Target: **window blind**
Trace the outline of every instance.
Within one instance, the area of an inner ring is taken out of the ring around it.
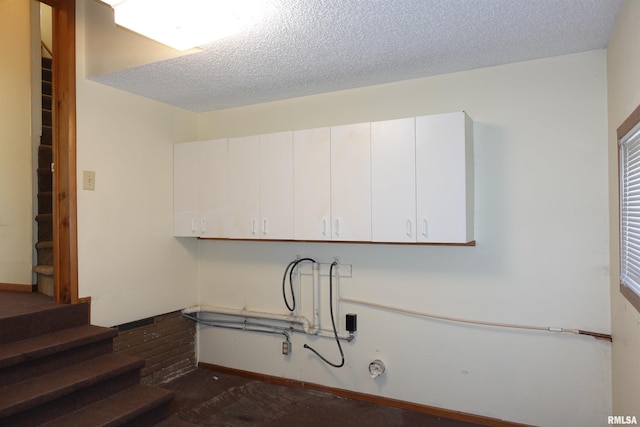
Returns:
[[[620,140],[621,166],[621,193],[620,197],[621,207],[620,235],[621,241],[621,283],[640,297],[640,124],[638,124]]]

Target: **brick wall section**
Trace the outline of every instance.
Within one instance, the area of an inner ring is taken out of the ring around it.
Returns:
[[[156,385],[168,381],[196,369],[195,342],[196,328],[194,322],[181,316],[180,312],[173,312],[124,325],[118,326],[119,334],[114,340],[114,352],[135,356],[145,359],[146,364],[141,373],[141,382],[148,385]]]

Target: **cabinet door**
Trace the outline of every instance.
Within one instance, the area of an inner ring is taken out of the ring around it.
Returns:
[[[371,123],[372,200],[372,240],[376,242],[416,242],[416,198],[415,153],[415,118],[402,119],[376,122]]]
[[[219,238],[226,237],[226,225],[228,214],[228,166],[227,139],[221,139],[201,142],[200,157],[200,199],[201,233],[202,237],[210,237]]]
[[[417,196],[418,241],[425,242],[467,243],[473,240],[473,165],[472,122],[463,112],[416,117],[416,154]]]
[[[246,137],[230,138],[228,143],[229,193],[229,220],[226,234],[229,238],[240,239],[259,239],[260,199],[260,163],[259,136]]]
[[[294,234],[293,205],[293,135],[291,131],[260,135],[260,234],[260,238],[289,240],[293,239]]]
[[[294,237],[297,240],[331,240],[331,198],[330,127],[306,130],[295,131],[293,135],[294,149]]]
[[[332,240],[345,241],[371,241],[371,163],[370,122],[350,125],[331,127],[331,198],[332,220]]]
[[[174,144],[174,168],[173,172],[174,192],[174,215],[173,228],[174,236],[179,237],[198,237],[200,234],[200,218],[199,214],[200,204],[200,186],[199,167],[200,143],[196,142]]]

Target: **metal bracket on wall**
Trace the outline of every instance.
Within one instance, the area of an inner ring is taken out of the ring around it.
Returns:
[[[337,276],[343,278],[352,278],[352,264],[344,264],[340,263],[337,267],[334,268],[334,276],[337,271]],[[312,275],[312,266],[310,263],[306,263],[298,266],[300,274],[305,275]],[[329,276],[330,269],[331,263],[319,263],[320,268],[319,271],[320,276]]]

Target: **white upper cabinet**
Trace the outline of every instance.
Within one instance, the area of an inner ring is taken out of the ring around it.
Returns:
[[[331,180],[332,240],[341,241],[371,241],[371,128],[370,123],[355,124],[331,127]]]
[[[416,242],[416,179],[415,156],[415,118],[401,119],[375,122],[371,123],[371,151],[372,195],[372,240],[376,242]]]
[[[228,144],[228,201],[229,220],[226,227],[226,237],[233,239],[260,239],[260,155],[259,136],[230,138]]]
[[[418,242],[439,243],[467,243],[473,241],[473,205],[474,201],[473,180],[473,123],[464,112],[451,113],[416,117],[416,154]]]
[[[211,238],[358,242],[474,244],[473,122],[464,112],[451,113],[382,121],[179,144],[174,145],[174,235]]]
[[[189,142],[189,143],[174,144],[174,169],[173,173],[174,189],[174,217],[173,228],[174,236],[179,237],[197,237],[201,235],[200,220],[200,181],[199,168],[200,146],[200,142]]]
[[[259,136],[260,146],[260,169],[260,239],[273,239],[290,240],[294,239],[293,174],[293,132],[288,131],[263,135]]]
[[[294,176],[293,180],[294,192],[294,240],[331,240],[331,234],[331,145],[331,138],[330,127],[306,130],[293,131],[293,158]]]
[[[226,227],[228,219],[228,196],[229,192],[228,173],[228,143],[227,139],[204,141],[200,143],[199,167],[200,173],[200,197],[201,237],[208,237],[215,238],[226,237]]]

